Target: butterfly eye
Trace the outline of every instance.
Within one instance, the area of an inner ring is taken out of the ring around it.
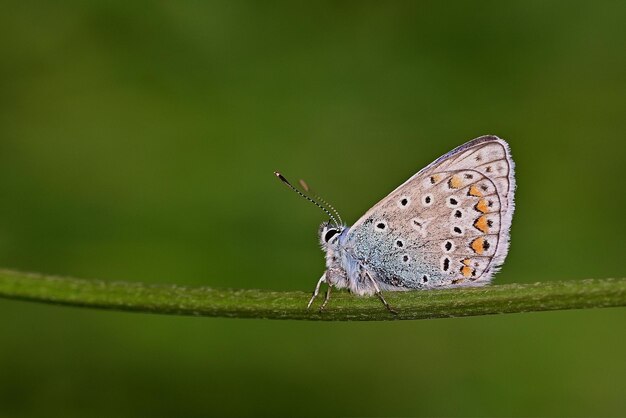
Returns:
[[[335,229],[329,229],[326,233],[324,237],[324,241],[327,242],[329,242],[339,231]]]

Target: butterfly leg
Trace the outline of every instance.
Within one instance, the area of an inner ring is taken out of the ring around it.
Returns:
[[[322,312],[327,304],[330,298],[331,291],[332,287],[330,284],[327,289],[325,294],[325,298],[322,304],[319,309],[320,312]]]
[[[310,300],[307,305],[307,309],[309,309],[316,297],[318,296],[321,284],[325,282],[326,282],[326,273],[324,273],[319,280],[315,288],[312,296]],[[325,305],[329,297],[329,292],[328,290],[327,295],[325,301],[323,305]]]
[[[371,282],[376,291],[375,295],[376,294],[387,309],[390,313],[397,314],[398,312],[392,308],[384,298],[380,289],[378,285],[375,280],[371,277],[370,273],[366,270],[365,272],[367,276]]]

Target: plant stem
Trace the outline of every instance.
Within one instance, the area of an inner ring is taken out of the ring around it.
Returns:
[[[152,285],[140,283],[111,282],[39,275],[0,269],[0,297],[14,299],[63,305],[138,312],[201,316],[251,318],[316,320],[356,320],[360,321],[379,320],[439,318],[554,310],[597,308],[626,306],[626,279],[595,279],[527,284],[492,285],[483,287],[404,292],[386,292],[385,297],[398,314],[394,315],[386,310],[377,298],[357,297],[346,292],[335,292],[325,311],[320,313],[317,308],[305,309],[310,294],[303,292],[285,292],[262,290],[247,290],[213,289],[202,287],[186,287],[174,285]]]

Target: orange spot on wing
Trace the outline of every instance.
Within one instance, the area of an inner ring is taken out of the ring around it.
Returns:
[[[456,175],[454,175],[449,179],[448,183],[449,187],[455,189],[461,187],[462,183],[462,181],[460,177]]]
[[[488,211],[488,204],[486,200],[484,199],[482,199],[476,204],[475,209],[483,213],[487,213]]]
[[[462,263],[466,266],[470,266],[471,262],[471,259],[470,258],[466,258],[462,260]]]
[[[473,185],[469,188],[468,195],[474,196],[477,197],[482,197],[483,194],[482,193],[477,186]]]
[[[484,250],[484,238],[480,237],[475,239],[474,239],[470,245],[471,248],[478,254],[482,254]]]
[[[474,227],[475,227],[479,230],[484,233],[487,233],[489,228],[488,223],[487,217],[485,215],[481,215],[474,223]]]
[[[472,268],[468,266],[464,266],[461,268],[461,272],[466,279],[472,275]]]

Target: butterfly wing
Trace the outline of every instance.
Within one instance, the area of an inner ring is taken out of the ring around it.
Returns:
[[[349,229],[345,243],[346,249],[375,275],[382,288],[390,290],[487,284],[507,255],[511,221],[514,208],[514,165],[507,142],[495,136],[484,136],[470,141],[439,158],[416,174],[374,206]]]

